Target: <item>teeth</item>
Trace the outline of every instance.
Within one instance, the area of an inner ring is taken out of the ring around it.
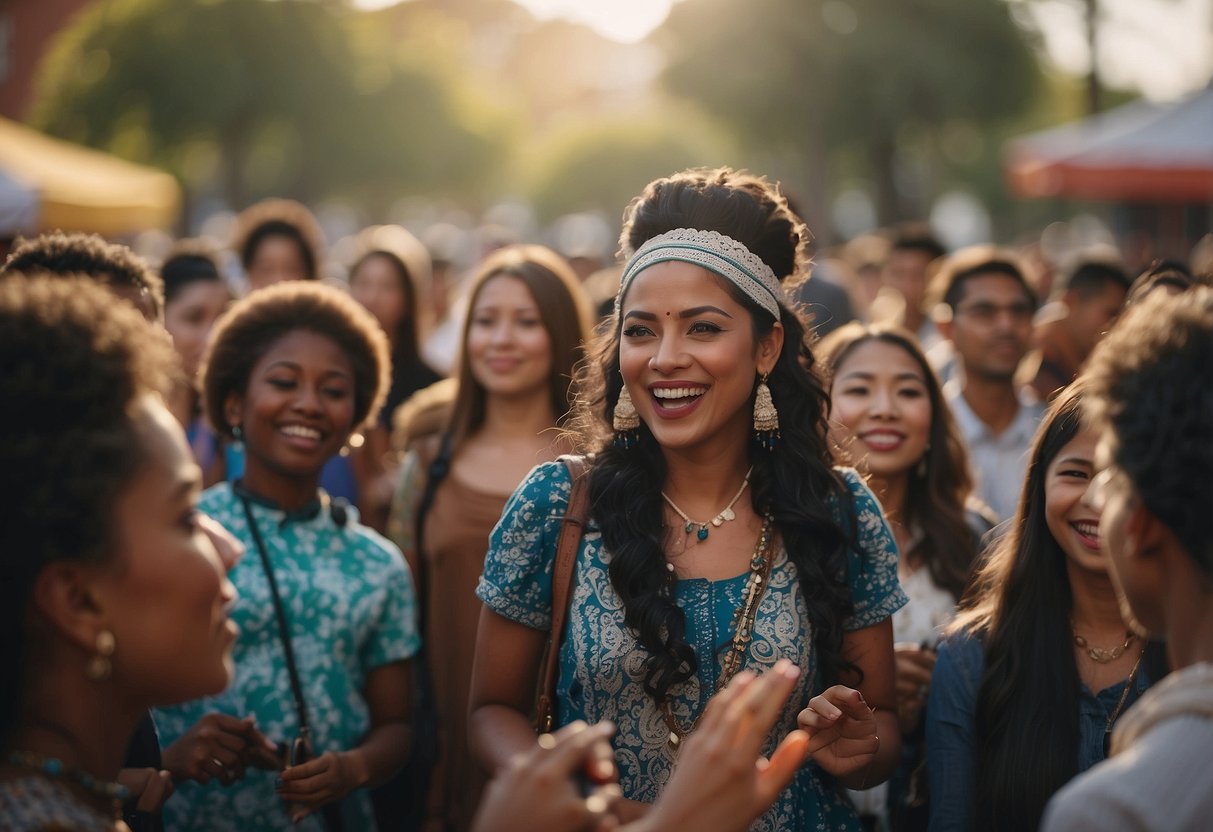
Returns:
[[[1098,524],[1087,522],[1081,522],[1073,524],[1074,527],[1079,533],[1092,538],[1098,538],[1099,534],[1098,528]]]
[[[317,430],[297,425],[289,425],[281,428],[281,432],[287,435],[319,440],[322,435]]]
[[[660,399],[675,399],[699,396],[706,392],[706,388],[700,387],[691,388],[656,388],[652,391],[654,396]]]

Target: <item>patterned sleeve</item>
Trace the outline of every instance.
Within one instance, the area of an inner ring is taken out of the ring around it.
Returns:
[[[363,665],[367,670],[412,657],[420,649],[421,641],[417,624],[417,607],[415,591],[408,569],[400,555],[393,550],[387,552],[386,564],[377,583],[380,590],[378,602],[372,614],[375,616],[370,637],[363,648]]]
[[[506,618],[534,629],[545,630],[550,627],[551,616],[552,574],[557,539],[566,508],[571,483],[566,466],[560,462],[543,463],[533,469],[507,502],[501,518],[491,533],[484,571],[477,589],[477,596],[489,609]]]
[[[898,551],[879,502],[855,469],[843,468],[838,470],[851,491],[853,522],[856,529],[858,546],[849,555],[848,572],[854,610],[852,616],[843,624],[846,630],[851,631],[873,626],[887,619],[909,601],[897,581]],[[843,525],[845,530],[850,525],[844,518]]]

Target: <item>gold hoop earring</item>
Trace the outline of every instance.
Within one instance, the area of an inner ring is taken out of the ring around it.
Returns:
[[[102,630],[97,634],[95,642],[96,655],[91,657],[86,667],[86,676],[93,681],[102,681],[108,679],[112,672],[112,663],[111,659],[116,649],[116,641],[112,632],[108,630]]]
[[[757,441],[768,451],[772,451],[780,437],[778,412],[773,402],[770,389],[767,383],[769,372],[762,375],[756,390],[753,415],[753,427]]]

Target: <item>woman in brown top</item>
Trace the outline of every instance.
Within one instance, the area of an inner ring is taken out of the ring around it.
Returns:
[[[566,449],[557,431],[570,407],[570,380],[591,326],[590,307],[570,267],[552,251],[538,246],[514,246],[495,253],[484,262],[472,286],[456,383],[441,382],[404,407],[397,423],[397,442],[407,451],[389,522],[389,533],[408,558],[422,602],[425,646],[438,716],[440,757],[430,792],[426,829],[468,829],[486,779],[468,752],[466,717],[475,638],[481,605],[474,593],[483,565],[488,536],[512,492],[535,464],[553,460]]]

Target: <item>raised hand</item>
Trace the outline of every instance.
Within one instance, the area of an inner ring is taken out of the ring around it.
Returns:
[[[837,777],[845,777],[870,764],[880,748],[875,711],[865,702],[861,692],[843,685],[836,685],[810,700],[808,707],[798,715],[799,726],[809,734],[808,752],[822,769]]]

